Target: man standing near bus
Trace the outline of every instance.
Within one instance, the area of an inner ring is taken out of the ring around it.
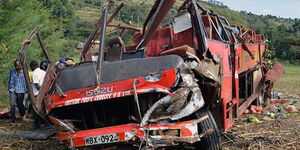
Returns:
[[[32,60],[30,64],[30,67],[32,71],[32,84],[33,92],[35,97],[38,96],[39,92],[40,89],[43,83],[44,78],[46,73],[44,70],[40,69],[37,61],[33,60]],[[42,120],[42,118],[33,110],[34,127],[36,129],[40,128]]]
[[[20,60],[16,60],[14,63],[15,69],[11,69],[10,72],[9,84],[9,88],[11,104],[11,109],[10,111],[13,124],[16,120],[15,111],[15,105],[17,105],[17,107],[21,116],[21,120],[24,117],[25,113],[25,108],[23,103],[25,92],[26,94],[26,87],[25,80],[21,65],[21,61]]]

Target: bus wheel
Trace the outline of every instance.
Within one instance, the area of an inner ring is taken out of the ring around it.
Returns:
[[[198,124],[198,133],[200,134],[208,129],[213,129],[213,132],[210,134],[203,136],[199,142],[195,143],[195,147],[200,150],[220,150],[221,140],[220,132],[213,116],[208,108],[202,108],[195,114],[197,118],[199,118],[203,116],[208,115],[208,118],[204,120]]]

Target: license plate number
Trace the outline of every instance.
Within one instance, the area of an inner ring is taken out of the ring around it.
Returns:
[[[103,144],[110,143],[119,142],[119,136],[116,134],[108,134],[106,135],[95,136],[87,137],[85,139],[85,145],[90,145]]]

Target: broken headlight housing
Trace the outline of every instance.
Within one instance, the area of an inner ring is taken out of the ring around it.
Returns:
[[[151,82],[156,82],[160,80],[161,80],[162,76],[162,74],[161,73],[158,73],[154,74],[150,74],[146,76],[143,77],[146,81]]]

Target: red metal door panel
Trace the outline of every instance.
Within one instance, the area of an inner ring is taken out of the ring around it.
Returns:
[[[222,81],[221,92],[222,108],[223,124],[224,130],[225,130],[231,127],[233,122],[232,109],[233,105],[232,100],[232,69],[233,69],[230,65],[230,61],[232,60],[229,60],[230,52],[230,48],[229,44],[218,42],[216,42],[212,40],[213,41],[208,41],[208,47],[212,54],[220,55],[222,59],[221,58],[222,70]]]

